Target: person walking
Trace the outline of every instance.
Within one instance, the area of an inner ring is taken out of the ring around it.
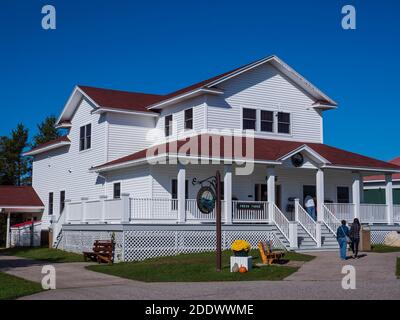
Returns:
[[[305,208],[308,214],[315,220],[316,220],[316,216],[315,203],[314,198],[309,195],[307,195],[304,201],[305,203]]]
[[[351,240],[351,249],[353,253],[353,258],[358,258],[358,253],[360,238],[360,234],[361,226],[358,218],[353,219],[353,223],[350,229],[349,235]]]
[[[349,241],[350,243],[349,233],[349,229],[346,224],[346,220],[342,220],[341,222],[341,226],[338,227],[337,232],[337,240],[339,244],[340,250],[340,257],[343,261],[347,259],[347,245]]]

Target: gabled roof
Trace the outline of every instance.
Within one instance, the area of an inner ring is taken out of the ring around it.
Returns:
[[[75,88],[63,110],[57,122],[61,126],[69,120],[79,102],[84,96],[96,106],[99,110],[114,111],[138,112],[150,115],[157,115],[157,109],[159,109],[181,100],[188,99],[201,94],[222,94],[223,92],[218,88],[218,84],[240,75],[264,64],[270,63],[312,96],[316,101],[312,107],[324,110],[336,108],[337,103],[321,91],[297,72],[276,56],[272,55],[202,81],[196,83],[165,95],[132,92],[101,88],[79,85]]]
[[[323,144],[294,141],[275,140],[269,139],[254,138],[254,159],[243,158],[243,160],[253,161],[257,163],[274,163],[279,164],[285,156],[296,150],[306,146],[320,156],[320,159],[326,159],[325,168],[343,168],[347,169],[396,172],[400,172],[400,167],[396,165],[333,147]],[[180,148],[189,141],[192,137],[151,147],[93,168],[92,171],[103,171],[112,170],[140,163],[145,163],[147,154],[154,154],[155,156],[174,155],[175,150],[178,150],[178,156],[184,157],[188,155],[179,153]],[[213,158],[211,143],[216,143],[214,139],[219,139],[220,143],[220,150],[219,155],[226,160],[229,155],[224,154],[225,151],[223,139],[230,136],[221,136],[205,134],[197,137],[197,153],[190,156],[205,158]],[[242,146],[241,150],[245,150],[246,137],[234,137],[234,139],[239,139]],[[201,140],[208,139],[209,148],[203,151]],[[160,150],[165,150],[165,153],[156,153]],[[233,143],[233,148],[238,144]]]
[[[35,191],[31,186],[0,186],[0,208],[12,208],[19,207],[17,208],[30,207],[28,208],[35,207],[43,207],[44,205]]]
[[[152,104],[164,99],[164,96],[160,95],[124,91],[98,88],[86,86],[78,85],[78,87],[95,101],[97,105],[103,108],[113,108],[134,111],[144,112],[148,112],[147,107]]]
[[[41,144],[30,150],[29,151],[24,153],[24,156],[30,156],[38,154],[47,151],[51,150],[56,149],[63,146],[70,145],[70,140],[67,135],[65,135],[51,141]]]
[[[385,176],[383,175],[376,175],[372,176],[368,176],[364,178],[364,181],[367,182],[372,182],[372,181],[376,182],[380,182],[385,181]],[[400,157],[399,157],[389,161],[389,163],[394,164],[400,166]],[[398,172],[397,174],[393,174],[392,179],[400,181],[400,175]]]

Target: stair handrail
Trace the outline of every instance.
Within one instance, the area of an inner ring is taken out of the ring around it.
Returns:
[[[277,206],[274,202],[272,205],[272,220],[275,224],[278,229],[286,239],[290,242],[289,235],[289,227],[290,223],[289,221]]]
[[[64,207],[57,219],[57,221],[52,221],[53,226],[54,224],[53,231],[53,247],[57,247],[59,242],[59,240],[62,230],[62,224],[64,224],[65,220],[65,216],[64,212],[66,211],[66,208]],[[60,225],[61,223],[61,227]]]
[[[296,220],[303,228],[306,232],[312,239],[314,241],[318,244],[317,237],[317,224],[316,222],[310,215],[300,204],[301,203],[296,203],[296,209],[295,207],[296,213]]]
[[[324,223],[331,232],[336,236],[337,234],[336,230],[341,224],[341,222],[336,217],[327,207],[324,203],[323,205],[323,221]]]

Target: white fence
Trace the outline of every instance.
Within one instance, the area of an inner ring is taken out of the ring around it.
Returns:
[[[330,211],[326,205],[324,205],[323,208],[323,221],[330,231],[336,235],[336,232],[341,223],[337,217]]]
[[[264,201],[232,201],[232,222],[263,222],[265,223],[269,222],[269,209],[268,202]]]
[[[11,247],[27,247],[31,245],[32,235],[32,224],[26,224],[19,227],[10,227],[11,238],[10,236],[11,243]],[[33,239],[33,246],[40,246],[41,236],[41,222],[34,222]]]
[[[361,223],[386,223],[387,221],[387,207],[386,205],[378,204],[361,204],[360,207],[360,219]]]
[[[153,198],[155,199],[135,198],[130,199],[131,217],[131,221],[138,222],[142,221],[167,220],[171,220],[176,221],[178,218],[178,210],[177,200],[175,199]]]
[[[394,219],[393,217],[394,222],[400,223],[400,205],[394,205]]]
[[[311,237],[316,243],[317,241],[317,224],[311,216],[304,209],[297,201],[296,204],[295,213],[296,217],[295,220],[298,221],[305,230]]]
[[[355,216],[355,205],[351,203],[325,203],[326,208],[339,220],[342,220],[353,221],[353,220]]]

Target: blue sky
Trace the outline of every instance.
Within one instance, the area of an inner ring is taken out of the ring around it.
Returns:
[[[340,104],[340,109],[325,113],[325,143],[385,160],[389,160],[400,155],[399,125],[400,121],[399,91],[400,53],[400,2],[396,0],[339,1],[335,0],[269,1],[204,0],[200,1],[112,1],[2,0],[0,4],[0,106],[2,113],[0,120],[0,135],[6,135],[19,122],[26,123],[32,135],[36,132],[36,125],[47,115],[60,113],[75,84],[80,84],[151,93],[166,93],[275,53]],[[57,12],[57,30],[47,32],[41,28],[41,7],[46,4],[55,5]],[[357,11],[357,30],[343,30],[341,26],[341,7],[346,4],[353,4]]]

